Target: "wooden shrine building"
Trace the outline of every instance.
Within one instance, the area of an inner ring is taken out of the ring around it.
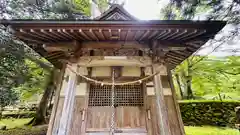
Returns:
[[[51,116],[47,135],[138,135],[184,135],[184,128],[175,94],[170,71],[197,50],[225,26],[225,22],[217,21],[150,20],[144,21],[138,20],[127,12],[119,5],[115,5],[100,16],[91,20],[5,20],[0,23],[10,27],[14,32],[15,36],[26,43],[37,52],[43,56],[56,67],[61,70],[58,77],[58,85],[53,108]]]

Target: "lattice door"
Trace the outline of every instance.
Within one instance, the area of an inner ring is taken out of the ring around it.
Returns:
[[[141,88],[141,85],[124,85],[122,86],[115,86],[115,106],[143,106],[143,92]],[[111,86],[91,85],[89,96],[89,106],[111,106]]]
[[[116,105],[115,111],[116,115],[115,116],[115,125],[117,129],[123,129],[127,128],[128,129],[146,129],[145,118],[145,111],[143,106],[144,104],[144,96],[143,92],[142,87],[141,85],[125,85],[123,86],[115,86],[115,107]],[[111,109],[111,86],[107,86],[95,85],[91,84],[93,85],[90,85],[90,89],[88,105],[89,105],[88,112],[88,126],[86,126],[90,129],[91,128],[95,130],[98,129],[105,130],[110,128],[111,114],[112,110]]]

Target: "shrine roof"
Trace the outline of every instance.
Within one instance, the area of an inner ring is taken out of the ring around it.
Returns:
[[[197,50],[217,33],[225,26],[226,22],[220,21],[200,21],[178,20],[147,20],[149,21],[139,20],[132,16],[119,5],[115,5],[100,16],[91,20],[43,20],[1,20],[1,24],[9,26],[13,29],[15,36],[28,44],[35,44],[33,49],[35,50],[55,65],[56,62],[60,57],[55,56],[52,52],[47,52],[42,45],[50,43],[74,41],[84,42],[95,41],[93,42],[112,41],[126,41],[149,42],[156,41],[160,43],[176,44],[180,47],[187,47],[183,50],[171,50],[166,55],[171,62],[173,67],[179,64]],[[56,54],[59,56],[59,53]]]

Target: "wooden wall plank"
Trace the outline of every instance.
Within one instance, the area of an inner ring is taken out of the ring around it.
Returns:
[[[116,127],[119,128],[137,128],[146,129],[145,115],[145,111],[144,107],[125,106],[121,106],[116,108]]]
[[[98,107],[89,107],[87,111],[87,119],[88,117],[87,124],[87,131],[93,129],[99,130],[103,129],[110,128],[110,124],[112,111],[111,107],[100,106]]]
[[[79,135],[81,134],[82,118],[83,113],[82,115],[85,105],[85,101],[84,103],[85,98],[83,97],[76,97],[75,100],[73,114],[72,119],[70,125],[71,128],[69,132],[69,135]]]
[[[178,119],[177,114],[176,107],[175,109],[174,101],[172,97],[173,96],[164,96],[165,101],[167,108],[169,120],[170,127],[171,129],[172,135],[182,135],[180,131],[181,131],[180,128]]]
[[[57,86],[54,97],[54,103],[50,118],[49,125],[48,123],[49,127],[48,125],[47,135],[52,135],[53,128],[56,115],[56,114],[58,107],[59,99],[60,97],[60,93],[62,85],[64,75],[65,67],[65,66],[61,69],[60,73],[56,71],[54,71],[54,76],[55,76],[57,77],[53,79],[57,79],[57,83],[56,81]]]
[[[160,132],[158,118],[156,117],[158,117],[156,113],[157,113],[156,104],[156,97],[154,96],[148,96],[147,99],[147,107],[150,111],[150,118],[149,123],[150,123],[147,130],[148,130],[148,132],[153,133],[148,135],[160,135]]]
[[[61,97],[60,96],[59,101],[56,114],[53,128],[53,134],[58,133],[59,123],[60,125],[60,120],[62,115],[62,111],[64,103],[64,99],[66,98],[62,97]]]
[[[184,126],[182,119],[179,105],[177,101],[176,92],[173,84],[173,80],[172,75],[170,69],[170,68],[167,69],[168,75],[168,79],[172,92],[173,96],[172,94],[173,103],[174,101],[174,106],[176,110],[176,115],[179,125],[180,128],[178,132],[182,133],[181,134],[181,135],[185,135]]]

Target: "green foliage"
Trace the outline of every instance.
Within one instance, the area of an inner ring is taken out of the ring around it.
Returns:
[[[185,129],[186,135],[239,135],[239,131],[236,129],[227,128],[223,128],[208,126],[203,126],[199,127],[193,126],[185,126]]]
[[[30,118],[25,118],[17,119],[13,118],[15,119],[9,118],[8,119],[4,119],[0,120],[0,125],[4,125],[8,128],[6,129],[18,128],[16,127],[21,127],[25,124],[30,121]]]
[[[235,122],[236,124],[235,108],[240,105],[240,101],[214,101],[185,101],[183,102],[179,102],[181,112],[183,121],[185,125],[203,125],[222,126],[227,126],[234,127]]]
[[[28,69],[27,73],[25,77],[24,83],[15,88],[14,89],[20,93],[21,93],[20,98],[22,101],[30,99],[31,97],[35,95],[38,96],[42,94],[46,85],[46,81],[48,77],[49,74],[48,71],[45,70],[40,67],[35,63],[27,59],[25,61],[26,66],[27,64]],[[43,59],[42,61],[44,61]]]
[[[220,99],[218,100],[225,99],[229,99],[237,97],[240,97],[240,87],[239,83],[240,79],[240,57],[236,56],[232,56],[224,58],[219,58],[200,56],[192,56],[186,60],[175,69],[173,74],[174,76],[174,83],[177,90],[183,93],[183,99],[187,98],[189,89],[191,90],[195,98]],[[230,94],[235,92],[235,96]],[[192,82],[189,84],[186,82],[188,81]]]
[[[16,119],[23,118],[33,118],[36,114],[36,112],[34,111],[23,111],[21,112],[15,112],[7,113],[3,113],[2,118],[3,119],[16,118]]]
[[[22,47],[17,47],[5,46],[5,44],[11,44],[16,43],[12,40],[6,40],[5,41],[4,36],[8,38],[8,36],[1,28],[0,30],[0,35],[2,35],[0,39],[0,60],[1,58],[0,65],[0,103],[1,107],[5,107],[5,106],[14,104],[17,101],[18,97],[18,93],[12,88],[17,86],[23,82],[23,76],[20,75],[27,73],[26,72],[26,67],[24,63],[24,56],[20,55],[12,55],[12,52],[17,52],[21,53],[24,52],[24,48],[21,46]]]
[[[33,127],[28,127],[18,128],[2,131],[0,131],[0,135],[46,135],[47,130],[47,126],[43,126],[41,127],[37,127],[39,128]]]
[[[190,126],[185,126],[186,135],[239,135],[239,133],[236,129],[226,128],[213,127],[207,126],[196,127]],[[0,131],[0,135],[34,135],[46,135],[47,129],[46,125],[45,127],[42,127],[38,128],[34,127],[30,128],[31,127],[26,128],[22,128],[12,129],[4,131]]]

